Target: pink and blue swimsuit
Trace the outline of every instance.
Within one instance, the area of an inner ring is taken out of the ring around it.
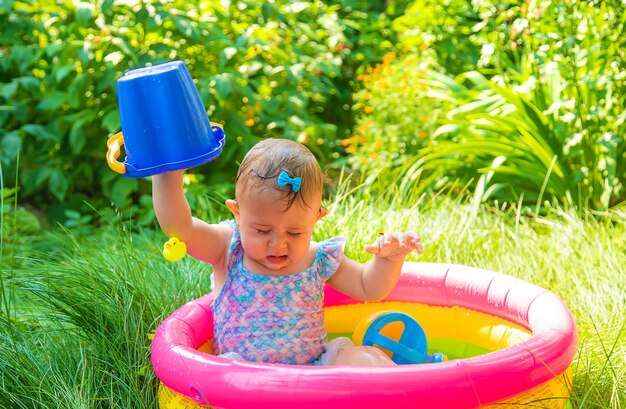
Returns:
[[[227,262],[227,275],[224,286],[212,305],[214,321],[214,337],[213,352],[217,355],[234,351],[249,361],[272,363],[297,364],[313,364],[324,351],[327,335],[324,325],[323,298],[323,285],[335,273],[343,258],[345,239],[340,237],[319,242],[315,258],[311,266],[304,271],[292,275],[275,277],[259,275],[249,271],[243,265],[244,253],[237,225],[232,220],[227,222],[234,230],[230,245]]]

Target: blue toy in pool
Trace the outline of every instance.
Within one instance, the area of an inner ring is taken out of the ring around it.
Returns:
[[[379,346],[392,352],[392,361],[397,364],[413,364],[443,362],[445,358],[444,354],[439,352],[428,355],[428,347],[425,332],[417,321],[408,314],[400,312],[385,312],[374,319],[363,335],[362,345],[367,346]],[[395,322],[400,322],[404,324],[404,329],[398,341],[392,339],[380,333],[384,327]]]

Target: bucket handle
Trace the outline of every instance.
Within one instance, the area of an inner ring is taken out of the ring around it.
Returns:
[[[114,171],[122,175],[126,173],[126,165],[122,163],[117,160],[121,153],[121,147],[124,143],[123,134],[124,133],[120,132],[108,138],[107,144],[107,148],[108,148],[106,156],[107,162],[110,168]],[[213,132],[217,132],[223,136],[223,127],[220,123],[211,122],[210,124]]]
[[[126,165],[116,160],[120,155],[121,151],[121,147],[124,143],[122,131],[108,138],[107,145],[108,150],[106,156],[107,162],[110,168],[114,171],[121,174],[126,174]]]
[[[224,131],[224,128],[222,124],[214,122],[210,122],[211,128],[213,133],[217,132],[221,135],[223,135]]]

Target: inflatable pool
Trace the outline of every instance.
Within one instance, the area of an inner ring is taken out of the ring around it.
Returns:
[[[448,355],[449,361],[440,363],[368,368],[336,366],[320,367],[231,361],[211,355],[213,321],[211,311],[212,293],[187,303],[164,321],[156,331],[151,350],[154,370],[160,380],[159,403],[161,409],[214,407],[219,408],[375,408],[469,408],[523,405],[545,408],[568,408],[571,379],[570,365],[577,347],[577,330],[569,310],[554,293],[521,280],[494,272],[458,265],[422,263],[405,263],[398,285],[384,301],[375,303],[362,303],[326,287],[325,302],[326,327],[330,337],[350,335],[363,318],[379,310],[393,310],[405,312],[419,321],[428,336],[429,348]]]

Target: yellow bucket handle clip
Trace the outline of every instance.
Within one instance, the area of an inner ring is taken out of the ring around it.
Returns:
[[[121,147],[124,143],[122,131],[108,138],[107,145],[108,150],[106,156],[107,162],[110,168],[114,171],[120,174],[126,174],[126,166],[122,163],[117,160],[121,153]]]

